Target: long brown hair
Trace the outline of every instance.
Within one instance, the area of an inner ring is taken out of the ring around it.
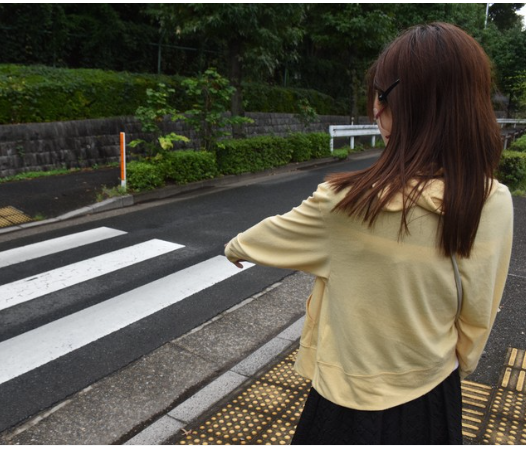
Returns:
[[[372,226],[384,206],[399,192],[404,192],[400,234],[408,233],[407,212],[417,200],[427,182],[439,175],[444,181],[444,193],[438,245],[445,255],[457,254],[467,258],[470,254],[480,220],[482,208],[492,187],[493,173],[498,164],[502,148],[500,132],[491,103],[491,70],[487,55],[475,40],[456,26],[443,23],[433,23],[408,29],[389,45],[370,68],[368,76],[369,114],[371,120],[375,94],[381,94],[398,80],[385,102],[389,106],[392,116],[392,126],[390,138],[381,156],[373,166],[361,171],[329,176],[328,181],[337,192],[352,187],[335,209],[363,217],[364,222]],[[407,186],[413,179],[415,184],[408,193]]]

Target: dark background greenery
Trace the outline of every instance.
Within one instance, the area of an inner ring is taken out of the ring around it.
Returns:
[[[414,4],[410,3],[326,4],[8,4],[0,4],[0,64],[39,66],[29,73],[12,67],[0,69],[0,111],[2,123],[32,120],[58,120],[72,117],[68,110],[79,118],[98,116],[131,114],[144,97],[144,89],[157,82],[155,75],[162,74],[175,86],[182,77],[193,76],[215,66],[237,89],[232,101],[232,112],[241,116],[244,110],[291,112],[292,104],[300,98],[308,98],[319,113],[343,113],[356,116],[364,113],[365,101],[363,82],[366,69],[386,43],[408,26],[439,20],[457,24],[471,34],[482,44],[494,63],[496,89],[506,100],[506,112],[511,114],[520,108],[526,86],[526,33],[516,12],[523,4],[491,4],[486,26],[486,3]],[[68,69],[102,69],[110,72],[70,71],[52,71],[41,66]],[[57,111],[42,110],[44,104]],[[105,103],[113,103],[111,113]],[[6,120],[7,102],[11,109]],[[23,110],[33,110],[24,117]]]

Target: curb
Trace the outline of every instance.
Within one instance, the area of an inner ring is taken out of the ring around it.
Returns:
[[[197,420],[215,406],[256,376],[256,374],[273,362],[283,354],[290,352],[291,347],[298,343],[305,318],[302,317],[275,337],[236,365],[200,390],[192,396],[129,440],[123,445],[159,445],[167,440],[176,436],[186,427]]]

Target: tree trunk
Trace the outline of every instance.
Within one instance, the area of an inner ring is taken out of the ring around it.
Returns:
[[[349,61],[351,78],[350,83],[349,109],[349,113],[351,124],[354,124],[355,118],[356,96],[356,85],[355,81],[356,77],[356,70],[354,64],[354,57],[351,49],[350,54],[350,59]]]
[[[230,69],[229,78],[230,84],[235,88],[235,92],[231,100],[231,112],[232,116],[239,116],[244,117],[245,114],[243,106],[243,101],[241,84],[242,76],[242,40],[236,39],[229,42],[228,47],[229,55],[229,65]],[[244,125],[232,125],[232,133],[234,138],[245,138]]]

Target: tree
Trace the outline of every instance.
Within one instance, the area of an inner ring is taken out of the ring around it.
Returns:
[[[211,68],[195,78],[186,78],[182,83],[187,95],[192,102],[192,108],[186,111],[182,119],[193,128],[199,137],[201,147],[206,150],[211,151],[215,146],[220,137],[231,135],[226,129],[229,126],[240,125],[246,123],[253,123],[252,119],[232,115],[227,116],[228,105],[232,96],[235,92],[235,89],[229,85],[228,80],[219,75],[215,69]]]
[[[355,3],[337,4],[320,3],[310,5],[307,11],[306,32],[306,39],[310,40],[315,52],[320,59],[330,58],[340,60],[344,71],[337,75],[338,79],[348,84],[349,106],[350,115],[356,116],[359,111],[357,100],[364,85],[365,74],[368,66],[378,54],[381,49],[395,34],[393,18],[393,6],[389,4],[359,4]]]
[[[232,115],[243,116],[244,112],[241,83],[243,79],[244,68],[249,64],[255,64],[270,71],[274,69],[286,52],[294,48],[302,36],[301,22],[304,8],[302,4],[243,4],[237,3],[219,4],[198,3],[194,4],[159,4],[152,8],[164,27],[183,37],[200,37],[205,43],[214,40],[220,43],[229,66],[228,73],[230,83],[235,89],[231,104]],[[235,127],[233,135],[237,137],[243,134],[241,127]]]
[[[490,23],[484,33],[482,41],[484,48],[493,62],[496,81],[498,86],[508,98],[507,116],[511,115],[514,109],[516,100],[523,95],[523,75],[526,71],[526,31],[522,29],[520,25],[516,25],[509,29],[505,30],[500,30],[492,23]]]
[[[438,21],[450,23],[458,26],[470,34],[475,37],[479,37],[484,25],[485,9],[485,4],[477,3],[428,3],[424,4],[412,3],[400,3],[396,5],[394,17],[398,30],[403,30],[411,26]]]
[[[61,65],[68,39],[69,25],[62,5],[58,4],[1,4],[0,9],[0,39],[2,43],[0,47],[0,61],[9,63]]]
[[[521,17],[516,13],[526,4],[522,3],[492,3],[489,9],[489,17],[498,29],[502,31],[508,29],[513,28],[518,25],[521,25]]]

